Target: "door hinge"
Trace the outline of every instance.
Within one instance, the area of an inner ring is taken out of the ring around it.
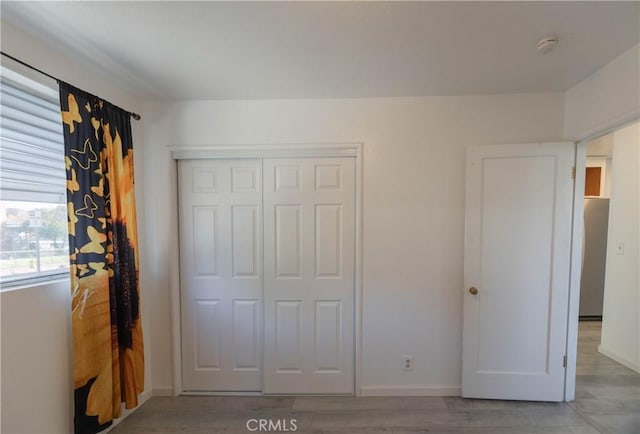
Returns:
[[[573,166],[571,172],[571,179],[574,179],[575,181],[576,175],[576,168],[577,167]]]
[[[563,356],[563,367],[565,367],[566,369],[567,365],[567,356],[565,356],[567,355]]]

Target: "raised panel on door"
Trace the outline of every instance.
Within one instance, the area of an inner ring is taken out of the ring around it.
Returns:
[[[184,391],[260,391],[262,386],[261,352],[262,294],[262,250],[261,217],[262,213],[261,160],[181,160],[179,164],[181,287],[181,328],[183,368],[183,387]]]
[[[353,158],[264,159],[264,263],[265,325],[264,392],[270,394],[352,394],[354,390],[354,268],[355,246],[355,163]]]
[[[342,250],[343,246],[342,241],[342,204],[317,204],[315,207],[315,219],[314,223],[315,231],[315,274],[316,278],[330,278],[339,279],[341,276],[342,260]]]
[[[276,369],[276,373],[300,373],[302,368],[301,315],[301,301],[275,301],[275,357],[277,358]]]
[[[232,370],[243,370],[254,371],[259,369],[260,356],[259,351],[260,347],[259,342],[259,300],[233,300],[232,305],[232,336],[234,355],[234,360],[232,366]]]
[[[274,234],[275,248],[274,255],[276,276],[281,279],[288,278],[301,278],[302,250],[302,236],[301,231],[302,227],[301,216],[302,212],[301,205],[297,204],[280,204],[274,206],[275,216],[274,214],[275,223]]]
[[[218,262],[216,252],[217,252],[216,243],[217,237],[216,232],[218,231],[216,214],[217,210],[217,206],[196,206],[192,206],[193,224],[192,223],[193,230],[191,236],[191,246],[193,258],[192,265],[194,269],[193,272],[195,276],[217,276]]]
[[[342,301],[315,301],[315,315],[314,358],[315,372],[320,373],[339,373],[342,356],[342,314],[341,310]]]
[[[235,278],[258,278],[258,271],[259,267],[258,260],[259,256],[258,247],[259,240],[257,239],[259,222],[258,219],[258,205],[232,205],[231,209],[232,259],[232,276]]]
[[[469,150],[467,165],[467,189],[464,316],[463,351],[463,397],[557,401],[563,400],[564,380],[563,357],[565,353],[569,275],[569,265],[573,182],[571,178],[574,150],[573,143],[506,145],[478,147]],[[478,289],[475,295],[469,291],[470,286]]]
[[[207,369],[220,370],[220,325],[219,300],[195,300],[195,318],[194,325],[195,351],[196,355],[195,360],[195,369],[200,370]]]

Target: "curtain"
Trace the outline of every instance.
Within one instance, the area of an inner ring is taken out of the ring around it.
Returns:
[[[143,391],[144,375],[143,343],[140,312],[140,298],[138,280],[138,248],[135,203],[132,137],[129,113],[65,83],[60,83],[60,97],[64,134],[71,280],[74,387],[74,428],[76,434],[96,433],[110,426],[113,419],[120,416],[122,401],[127,409],[137,406],[139,393]]]

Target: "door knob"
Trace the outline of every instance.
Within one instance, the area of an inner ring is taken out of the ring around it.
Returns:
[[[469,290],[470,293],[474,295],[478,294],[478,289],[475,287],[471,287]]]

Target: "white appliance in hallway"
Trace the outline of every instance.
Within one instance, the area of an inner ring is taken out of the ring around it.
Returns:
[[[592,317],[602,318],[604,291],[607,244],[609,209],[609,198],[590,198],[585,200],[584,211],[584,233],[583,256],[580,295],[579,317],[583,318]]]
[[[181,288],[182,383],[184,392],[235,392],[258,391],[276,394],[354,394],[355,161],[352,157],[324,158],[179,160]]]

